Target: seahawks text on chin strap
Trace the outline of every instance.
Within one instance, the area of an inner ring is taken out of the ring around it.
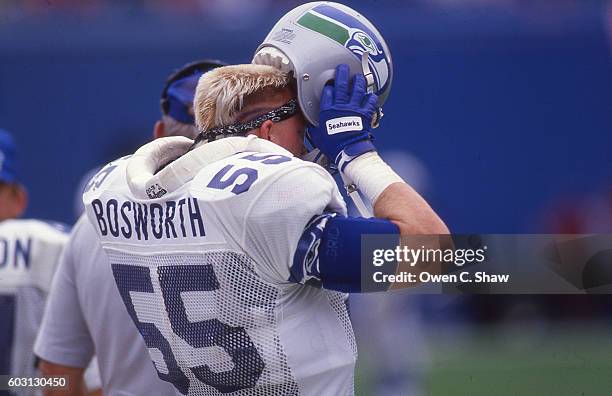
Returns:
[[[373,214],[371,210],[367,207],[360,194],[357,186],[342,172],[340,172],[341,177],[346,191],[349,196],[355,205],[361,217],[368,218],[372,218]]]

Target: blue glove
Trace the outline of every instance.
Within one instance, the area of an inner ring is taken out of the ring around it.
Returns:
[[[370,151],[376,151],[372,143],[371,126],[372,118],[377,108],[377,95],[366,93],[366,81],[362,74],[355,75],[352,82],[352,91],[349,93],[349,66],[341,63],[337,65],[334,86],[324,86],[320,103],[319,126],[315,127],[311,125],[307,129],[313,144],[317,148],[339,167],[341,171],[346,164],[358,156]]]

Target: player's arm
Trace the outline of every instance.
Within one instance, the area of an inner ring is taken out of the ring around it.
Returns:
[[[290,168],[271,182],[249,190],[254,196],[244,198],[250,205],[229,205],[225,223],[234,223],[233,228],[245,231],[241,243],[245,251],[257,263],[255,270],[265,279],[279,284],[294,283],[347,292],[362,292],[361,235],[385,235],[386,248],[393,248],[398,245],[400,230],[396,224],[388,219],[347,217],[341,195],[331,175],[321,167],[303,162],[300,166]],[[249,209],[244,213],[245,206]]]
[[[57,388],[58,389],[49,388],[44,391],[44,396],[86,396],[87,394],[84,378],[84,368],[66,366],[54,363],[41,359],[38,366],[43,376],[61,376],[66,377],[67,388],[63,389]]]
[[[83,368],[66,366],[57,364],[43,360],[41,360],[38,366],[42,375],[49,376],[61,376],[66,377],[67,388],[63,389],[46,389],[43,394],[45,396],[103,396],[102,388],[99,388],[89,391],[85,379],[85,369]]]
[[[387,219],[397,225],[400,235],[431,235],[448,234],[449,230],[445,224],[425,200],[409,185],[401,180],[393,181],[397,177],[391,168],[375,153],[366,153],[363,158],[358,158],[352,163],[348,165],[351,169],[353,174],[363,173],[363,179],[376,180],[372,175],[367,162],[371,161],[388,168],[383,172],[388,172],[388,184],[373,202],[374,214],[375,218]],[[363,168],[357,169],[360,165]]]
[[[331,160],[335,162],[339,170],[354,183],[373,205],[375,217],[388,220],[397,225],[400,235],[426,235],[445,234],[449,232],[445,224],[421,196],[407,184],[381,159],[372,143],[371,126],[372,117],[376,109],[376,94],[366,94],[366,85],[364,75],[358,74],[349,83],[349,69],[347,65],[338,65],[333,86],[326,86],[322,92],[319,127],[309,127],[309,134],[317,147]],[[336,125],[352,125],[339,132]]]
[[[80,392],[84,382],[83,375],[85,369],[93,357],[94,346],[81,309],[76,283],[74,252],[74,245],[82,226],[88,226],[86,218],[81,218],[75,227],[59,260],[59,264],[53,279],[41,326],[34,347],[34,353],[40,360],[39,367],[44,374],[53,375],[65,375],[69,377],[70,392]],[[82,393],[48,393],[52,395],[79,395]],[[56,392],[65,392],[57,389]]]
[[[367,94],[364,76],[358,73],[350,84],[348,65],[338,65],[334,85],[325,87],[322,93],[319,126],[309,128],[309,134],[315,144],[328,158],[334,162],[344,177],[352,181],[373,204],[375,219],[349,218],[338,216],[324,216],[316,219],[307,226],[297,246],[291,270],[294,281],[300,283],[315,283],[329,289],[350,292],[362,291],[361,255],[362,251],[362,235],[395,235],[400,236],[449,234],[448,228],[422,197],[399,177],[380,157],[372,143],[371,126],[372,117],[376,109],[377,97],[373,94]],[[440,238],[423,238],[422,244],[428,248],[443,248]],[[387,238],[389,246],[379,248],[392,248],[403,245],[399,238]],[[434,272],[438,270],[433,264],[427,270]],[[398,267],[397,271],[407,269]]]

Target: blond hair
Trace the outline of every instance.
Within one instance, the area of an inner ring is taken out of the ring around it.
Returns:
[[[271,66],[264,65],[245,64],[220,67],[206,73],[201,77],[198,83],[194,100],[194,109],[196,126],[201,132],[217,127],[230,125],[235,122],[244,105],[246,98],[268,88],[282,89],[289,86],[289,79],[287,74]]]

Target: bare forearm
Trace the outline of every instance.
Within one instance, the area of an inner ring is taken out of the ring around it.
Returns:
[[[444,223],[428,204],[412,187],[405,183],[398,182],[390,185],[382,192],[374,205],[374,213],[376,217],[388,219],[398,226],[401,236],[400,245],[421,246],[428,249],[439,249],[452,248],[453,244],[450,235],[442,236],[450,232]],[[420,279],[420,273],[424,271],[434,274],[441,273],[442,269],[441,263],[433,262],[420,262],[413,265],[405,262],[398,264],[397,273],[413,273],[416,279]],[[391,288],[403,288],[407,286],[400,284],[393,284]],[[410,284],[414,286],[421,282]]]
[[[452,241],[449,235],[449,231],[445,224],[424,199],[410,186],[406,183],[374,152],[369,152],[355,159],[346,166],[346,175],[358,186],[361,191],[373,204],[375,217],[389,220],[398,227],[401,237],[398,246],[418,246],[429,249],[437,249],[452,248]],[[427,271],[433,273],[440,273],[441,267],[439,263],[417,263],[418,268],[407,262],[402,262],[397,268],[397,273],[405,272],[417,274],[421,271]],[[441,233],[446,235],[440,237]]]
[[[374,217],[388,219],[398,226],[401,235],[424,235],[447,234],[449,231],[445,224],[429,205],[412,187],[405,183],[397,182],[388,186],[380,195],[374,204]]]
[[[346,175],[354,182],[361,191],[373,204],[375,217],[390,220],[398,226],[402,235],[445,234],[449,232],[445,224],[422,197],[410,186],[403,181],[379,156],[376,152],[369,152],[358,157],[346,166]]]
[[[53,363],[43,360],[40,361],[39,368],[42,375],[49,376],[67,376],[67,389],[55,389],[49,388],[44,391],[44,396],[86,396],[86,390],[83,377],[84,369],[80,368],[64,366]]]

